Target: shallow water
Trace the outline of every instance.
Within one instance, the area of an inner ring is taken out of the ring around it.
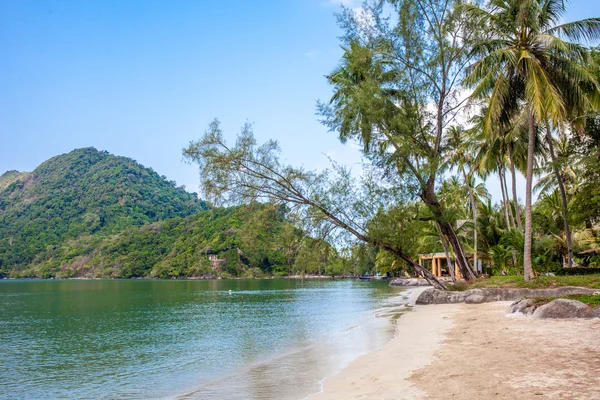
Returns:
[[[379,348],[393,336],[393,325],[388,318],[375,318],[376,314],[384,315],[401,301],[398,288],[389,288],[385,282],[341,280],[281,280],[148,281],[1,281],[0,287],[0,398],[172,398],[201,399],[300,399],[318,391],[323,378],[338,371],[360,354]]]

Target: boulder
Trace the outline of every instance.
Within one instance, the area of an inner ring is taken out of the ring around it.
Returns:
[[[424,279],[419,279],[411,278],[407,279],[403,278],[395,278],[390,281],[390,286],[432,286]]]
[[[523,299],[515,302],[510,305],[507,310],[505,314],[517,314],[517,313],[526,315],[530,315],[534,312],[537,307],[533,305],[533,299]]]
[[[468,301],[471,303],[478,303],[498,301],[512,301],[519,300],[526,297],[564,297],[575,294],[592,294],[598,290],[578,287],[562,287],[551,289],[538,289],[516,288],[505,289],[503,288],[489,288],[473,289],[461,292],[451,291],[443,291],[433,288],[425,290],[417,299],[416,304],[449,304],[466,302],[467,297],[475,296]]]
[[[478,304],[486,302],[486,299],[484,295],[474,293],[476,294],[471,294],[465,298],[465,303],[468,304]]]
[[[462,303],[465,301],[467,292],[443,291],[436,289],[431,288],[424,291],[420,294],[416,301],[416,304],[447,304]]]
[[[591,317],[590,312],[590,307],[583,303],[575,300],[561,299],[557,299],[539,307],[533,312],[532,317],[537,319],[556,318],[587,318]]]

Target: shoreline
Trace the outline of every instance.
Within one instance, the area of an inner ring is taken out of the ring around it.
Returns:
[[[446,334],[453,326],[452,315],[459,309],[458,305],[414,306],[412,311],[405,312],[397,319],[394,338],[379,349],[359,357],[338,373],[324,379],[321,391],[304,399],[310,400],[379,399],[415,399],[425,394],[407,379],[414,373],[434,361],[435,353],[441,346]],[[427,288],[410,289],[409,304],[413,304],[420,293]]]
[[[600,334],[600,319],[582,319],[540,320],[521,315],[504,315],[511,301],[479,304],[420,305],[398,318],[395,338],[380,349],[358,358],[338,374],[325,379],[322,391],[307,398],[311,400],[377,399],[461,399],[468,400],[480,398],[529,399],[563,398],[567,399],[600,398],[600,343],[597,339]]]
[[[166,278],[144,277],[118,278],[79,277],[70,277],[64,278],[50,277],[46,278],[38,277],[19,277],[17,278],[5,276],[0,278],[0,281],[5,280],[11,281],[20,280],[58,280],[62,281],[77,280],[123,280],[127,281],[132,280],[167,281],[186,281],[233,280],[264,280],[287,279],[296,280],[311,279],[327,279],[329,280],[354,279],[358,280],[358,276],[342,276],[320,275],[290,275],[286,276],[268,276],[255,278],[253,277],[230,277],[226,278],[218,277],[211,277],[193,276]],[[376,278],[371,279],[375,281],[385,281],[388,279]]]

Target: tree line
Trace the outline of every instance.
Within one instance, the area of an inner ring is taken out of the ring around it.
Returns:
[[[522,274],[527,281],[559,262],[571,267],[576,259],[574,249],[597,248],[598,227],[597,223],[598,159],[597,134],[600,87],[599,52],[591,46],[600,39],[600,17],[564,23],[565,3],[558,0],[493,0],[481,3],[440,0],[365,1],[360,12],[346,7],[337,17],[344,32],[342,39],[343,55],[338,66],[326,77],[334,92],[330,100],[316,105],[322,122],[344,142],[350,140],[360,143],[367,166],[358,180],[344,166],[333,165],[330,171],[309,171],[282,163],[277,142],[256,143],[251,126],[245,125],[234,144],[228,144],[217,120],[211,123],[204,136],[184,149],[184,157],[200,166],[203,193],[212,201],[228,204],[269,200],[286,206],[307,231],[324,232],[341,248],[373,247],[389,255],[387,262],[413,270],[441,289],[446,286],[415,261],[416,252],[437,231],[436,248],[442,247],[468,281],[478,274],[471,261],[484,259],[492,269]],[[503,201],[496,207],[486,199],[486,177],[497,174]],[[526,177],[524,205],[517,197],[517,171]],[[398,219],[393,227],[382,221],[394,214]],[[537,204],[533,204],[534,188],[540,192]],[[419,209],[418,216],[406,210]]]

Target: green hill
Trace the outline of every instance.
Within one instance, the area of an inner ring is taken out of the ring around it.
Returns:
[[[151,277],[162,278],[189,277],[285,275],[291,272],[312,273],[329,271],[339,259],[328,243],[310,238],[286,219],[285,210],[271,204],[254,204],[249,206],[226,208],[212,208],[188,192],[131,159],[116,156],[89,147],[52,158],[30,172],[9,171],[0,176],[0,276],[20,277],[61,278],[75,277],[118,278]]]
[[[256,277],[265,275],[284,275],[291,272],[298,254],[304,248],[310,249],[313,240],[305,237],[303,233],[286,221],[281,211],[274,205],[256,204],[252,206],[221,208],[200,212],[186,218],[174,218],[138,227],[130,227],[118,234],[106,236],[90,235],[71,240],[40,253],[27,268],[11,275],[17,277],[89,277],[112,278],[152,277],[158,278],[236,276]],[[210,261],[210,256],[218,258],[217,264]]]
[[[207,204],[160,176],[155,172],[126,157],[120,157],[92,148],[83,148],[50,159],[40,165],[32,173],[9,171],[0,176],[0,270],[19,269],[29,265],[37,255],[68,240],[88,235],[103,235],[120,232],[126,228],[176,217],[185,217],[208,208]]]

